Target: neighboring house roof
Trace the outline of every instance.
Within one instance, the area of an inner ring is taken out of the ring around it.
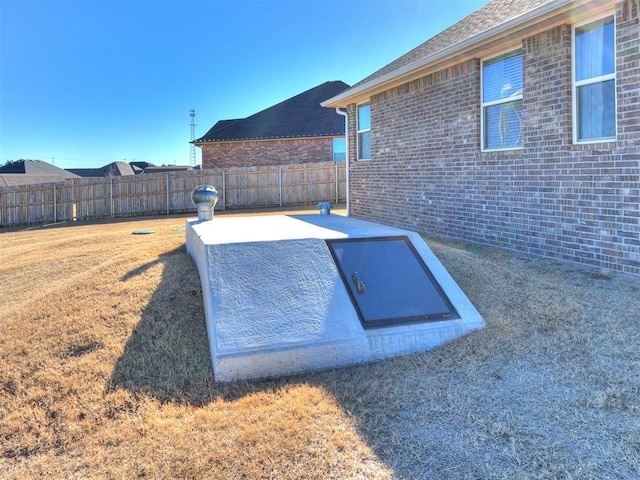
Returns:
[[[345,135],[344,118],[332,111],[321,107],[321,102],[347,89],[349,85],[341,81],[329,81],[255,114],[243,119],[218,121],[204,136],[192,142],[197,145],[212,142],[271,139],[334,136]]]
[[[148,167],[152,166],[156,166],[154,164],[149,162],[143,161],[133,161],[128,163],[134,167],[137,167],[143,170]]]
[[[78,176],[72,173],[48,163],[40,160],[19,160],[0,166],[0,187],[5,186],[27,185],[59,182],[69,178],[78,178]]]
[[[64,177],[60,175],[19,174],[10,173],[0,173],[0,187],[11,186],[40,184],[61,182],[70,177]],[[72,177],[77,179],[77,176]]]
[[[19,160],[0,166],[0,174],[17,174],[60,177],[65,178],[76,178],[77,175],[48,163],[40,160]],[[59,181],[61,178],[58,178],[52,181]]]
[[[452,63],[458,63],[466,58],[480,54],[497,41],[507,39],[510,35],[527,28],[533,32],[537,26],[540,30],[550,28],[555,25],[568,20],[568,14],[573,11],[578,11],[586,5],[612,6],[616,3],[612,0],[493,0],[445,30],[356,84],[349,89],[336,95],[321,104],[326,107],[344,107],[351,103],[366,101],[370,96],[442,68]]]
[[[105,172],[100,168],[72,168],[66,170],[80,177],[101,177],[105,176]]]
[[[136,172],[133,166],[125,162],[113,162],[100,168],[79,168],[67,169],[67,171],[71,172],[81,177],[91,177],[120,176],[135,175]]]
[[[236,122],[243,120],[244,119],[231,119],[227,120],[220,120],[209,130],[205,136],[211,136],[221,130],[227,127]]]
[[[160,173],[178,171],[184,171],[193,170],[193,167],[186,165],[177,165],[157,166],[153,165],[144,169],[144,173]]]
[[[106,172],[107,172],[107,176],[118,176],[135,175],[135,172],[133,168],[129,163],[123,162],[113,162],[101,168]]]

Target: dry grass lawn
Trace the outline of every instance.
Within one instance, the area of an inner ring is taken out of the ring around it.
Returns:
[[[377,363],[277,379],[217,385],[212,380],[199,279],[184,246],[184,218],[158,218],[0,230],[0,478],[136,478],[429,479],[639,478],[640,464],[640,280],[596,275],[574,267],[464,244],[429,240],[430,245],[487,321],[487,328],[436,350]],[[136,229],[155,229],[154,235],[131,235]]]

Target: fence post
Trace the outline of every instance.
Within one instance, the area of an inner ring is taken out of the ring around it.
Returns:
[[[226,192],[226,179],[225,172],[223,169],[222,174],[222,186],[223,200],[222,211],[226,210],[227,197]]]
[[[57,203],[56,190],[56,186],[54,182],[53,187],[53,192],[54,212],[54,223],[57,223]]]
[[[113,196],[113,177],[109,177],[109,202],[111,206],[111,218],[113,218],[115,211],[114,213]]]
[[[170,207],[169,188],[169,174],[165,172],[166,184],[166,214],[169,215],[170,213]]]
[[[281,207],[283,206],[282,199],[282,167],[279,167],[279,176],[278,180],[279,188],[279,206]]]
[[[335,189],[335,203],[337,204],[339,200],[339,196],[338,177],[338,163],[334,161],[334,169]]]

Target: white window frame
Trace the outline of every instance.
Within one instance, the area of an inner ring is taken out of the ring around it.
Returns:
[[[481,131],[480,142],[481,152],[488,152],[522,150],[524,146],[499,148],[487,148],[485,144],[485,108],[502,104],[511,103],[518,100],[523,101],[523,96],[522,91],[517,95],[501,99],[484,102],[484,64],[498,58],[510,54],[514,54],[518,53],[523,56],[523,47],[519,45],[492,55],[481,60],[480,76],[481,80],[481,102],[480,123]],[[521,130],[524,126],[524,120],[521,118]],[[524,65],[523,67],[522,78],[524,83]]]
[[[590,18],[572,26],[572,49],[571,53],[572,63],[572,120],[573,144],[589,144],[611,142],[617,140],[618,125],[617,118],[617,42],[615,41],[617,30],[615,12],[610,12],[606,14],[596,17]],[[613,73],[589,78],[584,80],[576,81],[576,42],[575,38],[576,34],[576,29],[607,18],[613,16],[614,40],[613,52],[614,58],[614,69]],[[578,88],[582,86],[610,81],[614,80],[614,136],[588,139],[582,140],[578,138]]]
[[[360,151],[361,153],[360,144],[360,134],[363,133],[369,132],[369,138],[371,143],[371,115],[369,115],[369,128],[364,129],[360,129],[359,120],[359,109],[364,106],[369,106],[369,113],[371,110],[371,106],[370,102],[364,102],[356,105],[356,127],[357,131],[356,136],[356,157],[357,161],[366,161],[370,160],[371,154],[371,147],[370,152],[369,158],[360,158]]]

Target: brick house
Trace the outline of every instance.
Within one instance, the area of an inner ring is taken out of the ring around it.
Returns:
[[[455,238],[587,265],[595,269],[640,274],[640,0],[495,0],[360,82],[323,103],[325,107],[344,109],[348,117],[349,211],[353,216],[414,229],[433,235]]]
[[[347,89],[350,86],[340,81],[329,81],[246,118],[240,119],[219,121],[202,137],[191,142],[202,149],[202,168],[231,167],[270,166],[338,160],[345,160],[345,119],[334,111],[321,107],[321,102]]]

